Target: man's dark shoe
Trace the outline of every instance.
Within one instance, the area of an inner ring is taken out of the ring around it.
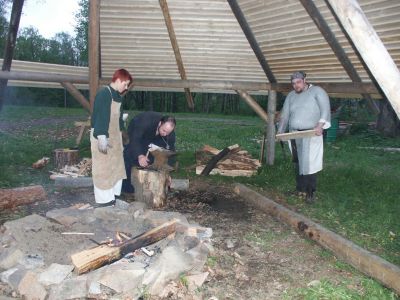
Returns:
[[[315,202],[315,195],[312,191],[311,193],[307,193],[306,195],[305,202],[309,204],[314,204]]]

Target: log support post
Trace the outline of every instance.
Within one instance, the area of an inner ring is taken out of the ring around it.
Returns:
[[[100,75],[100,0],[89,0],[89,25],[88,32],[89,38],[89,47],[88,51],[89,61],[89,91],[90,103],[91,111],[93,111],[94,100],[99,86]]]
[[[89,102],[82,94],[72,83],[68,82],[62,82],[61,84],[74,98],[76,100],[83,106],[83,108],[90,112],[90,104]]]
[[[276,102],[277,100],[277,92],[272,90],[270,90],[268,94],[268,111],[267,132],[267,145],[268,143],[267,152],[267,163],[268,165],[272,165],[274,164],[275,154],[275,130],[276,132],[275,123]]]
[[[245,91],[241,90],[236,90],[237,94],[239,94],[242,99],[256,112],[263,121],[268,122],[268,116],[267,114],[259,104]]]
[[[19,26],[24,0],[14,0],[13,2],[7,38],[4,51],[4,57],[1,71],[10,71],[16,43],[17,34]],[[4,102],[5,90],[7,86],[8,79],[2,79],[0,82],[0,110],[1,112]]]

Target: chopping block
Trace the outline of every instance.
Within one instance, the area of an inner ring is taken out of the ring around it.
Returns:
[[[150,151],[154,158],[154,163],[147,168],[143,169],[139,168],[133,168],[131,173],[132,183],[135,189],[135,200],[146,203],[149,207],[156,208],[164,207],[166,203],[169,183],[169,172],[174,169],[168,165],[168,159],[172,156],[176,155],[176,152],[160,148],[152,148],[148,150]]]

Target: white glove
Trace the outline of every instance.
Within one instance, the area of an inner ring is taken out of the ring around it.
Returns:
[[[110,145],[108,144],[108,140],[106,136],[104,135],[99,135],[97,136],[98,144],[98,150],[102,153],[107,154],[107,150]]]
[[[163,149],[162,148],[152,143],[148,145],[150,153],[151,152],[157,150]]]
[[[122,119],[125,123],[127,121],[129,114],[127,113],[123,113]]]

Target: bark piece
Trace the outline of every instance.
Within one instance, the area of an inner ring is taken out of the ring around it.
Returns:
[[[47,195],[44,189],[41,185],[37,185],[33,186],[23,187],[11,189],[0,189],[0,209],[8,208],[12,208],[17,206],[29,204],[38,201],[42,201],[47,199]]]
[[[174,219],[124,242],[117,246],[100,245],[94,248],[71,255],[72,262],[75,267],[75,271],[80,274],[96,269],[106,264],[122,258],[126,254],[142,247],[148,246],[165,238],[176,231],[176,224],[177,220]]]

